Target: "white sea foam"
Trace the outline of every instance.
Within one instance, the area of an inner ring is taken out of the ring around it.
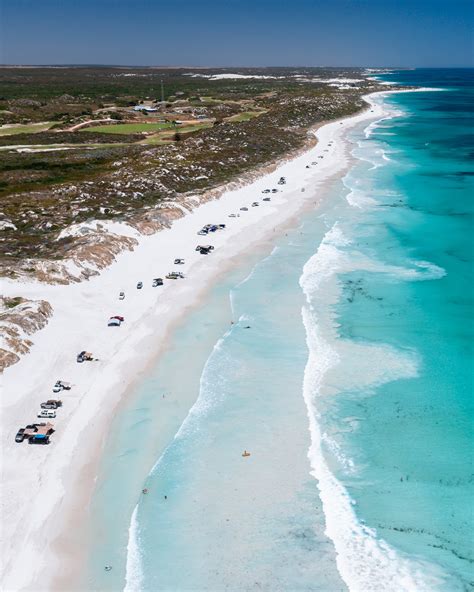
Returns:
[[[204,367],[200,380],[200,384],[199,395],[184,421],[175,435],[174,440],[176,440],[187,436],[194,431],[199,429],[199,424],[203,417],[222,400],[226,391],[225,385],[229,379],[228,374],[228,368],[236,365],[234,360],[229,359],[228,355],[223,347],[224,342],[233,329],[232,327],[216,343]],[[156,469],[160,461],[156,464],[152,471],[153,473]]]
[[[370,124],[365,128],[364,133],[365,138],[368,139],[374,132],[379,126],[379,124],[380,120],[376,120],[378,121],[375,121]]]
[[[323,443],[346,471],[355,471],[354,465],[327,434],[321,431],[317,402],[320,397],[335,393],[346,387],[369,389],[378,383],[416,375],[418,361],[414,352],[401,352],[388,346],[352,343],[339,337],[331,306],[338,301],[341,289],[337,280],[337,273],[354,269],[380,271],[406,277],[406,270],[393,266],[386,266],[361,255],[342,251],[351,243],[344,235],[339,225],[335,224],[327,233],[317,251],[305,265],[300,281],[307,303],[301,311],[306,332],[309,354],[304,376],[303,393],[308,413],[311,443],[308,453],[313,475],[317,481],[326,521],[326,533],[333,542],[336,552],[338,570],[351,592],[425,592],[445,589],[446,577],[442,570],[427,562],[406,556],[378,537],[376,531],[362,524],[357,517],[353,501],[344,487],[330,471],[323,450]],[[356,353],[357,378],[353,371],[344,377],[341,371]],[[424,261],[417,264],[423,268]]]
[[[124,592],[139,592],[143,589],[142,585],[143,579],[143,573],[141,561],[139,538],[139,528],[137,516],[138,510],[138,504],[133,511],[129,528],[129,535],[127,549],[126,572],[126,584],[124,588]]]
[[[412,278],[416,280],[433,279],[439,279],[445,276],[447,272],[443,268],[432,263],[427,261],[414,261],[413,263],[420,269],[424,271],[421,273],[419,272]]]
[[[345,236],[339,224],[337,222],[328,232],[321,243],[316,254],[307,262],[300,280],[301,286],[308,297],[317,292],[322,281],[328,277],[333,278],[336,274],[357,271],[363,271],[386,274],[396,280],[414,281],[439,279],[446,274],[444,269],[427,261],[411,261],[412,267],[406,267],[387,264],[376,259],[371,258],[359,251],[340,248],[351,244],[350,239]]]
[[[303,390],[305,402],[307,406],[311,438],[311,444],[308,454],[312,469],[311,473],[317,481],[326,521],[326,534],[333,542],[336,550],[338,571],[351,592],[394,592],[431,591],[444,589],[444,574],[434,566],[422,561],[406,558],[377,536],[376,531],[360,523],[354,509],[354,503],[343,486],[330,471],[323,454],[321,443],[323,438],[318,421],[319,416],[314,400],[321,388],[326,373],[337,360],[337,355],[320,336],[307,307],[303,307],[303,319],[307,333],[309,356],[305,372]]]
[[[322,433],[321,440],[329,451],[336,457],[339,464],[344,470],[347,474],[351,474],[355,473],[355,465],[352,459],[345,455],[342,450],[340,444],[334,439],[330,437],[327,433]]]
[[[452,91],[452,89],[451,88],[433,87],[418,87],[418,88],[410,90],[404,91],[405,92],[441,92],[447,91],[445,92]]]
[[[223,342],[233,329],[230,329],[216,342],[203,370],[200,381],[200,389],[198,398],[191,408],[172,441],[155,463],[148,476],[149,478],[158,471],[169,449],[177,439],[185,437],[194,430],[203,416],[220,400],[224,391],[219,381],[227,381],[227,373],[215,369],[215,364],[227,364],[228,360],[222,360],[222,356],[216,356],[216,351],[221,353]],[[127,549],[126,574],[126,585],[123,592],[138,592],[142,590],[143,575],[140,545],[138,514],[138,504],[133,512],[129,528],[129,535]],[[216,384],[216,377],[220,378]]]
[[[398,151],[389,150],[381,145],[374,145],[372,142],[368,143],[365,141],[360,141],[352,153],[357,159],[369,163],[373,165],[371,170],[378,168],[382,166],[386,166],[386,163],[392,161],[386,154],[396,154]]]
[[[386,264],[351,248],[351,241],[343,232],[340,226],[337,222],[327,233],[318,249],[317,253],[307,262],[300,280],[300,284],[310,304],[316,309],[330,311],[330,307],[338,302],[342,289],[337,277],[338,274],[356,271],[362,271],[385,274],[395,281],[410,281],[424,279],[438,279],[443,273],[442,269],[427,262],[414,262],[413,267],[407,268],[400,266]],[[356,342],[339,338],[336,325],[330,313],[324,318],[320,312],[318,319],[313,319],[331,342],[337,357],[337,376],[331,377],[331,390],[348,388],[373,390],[375,386],[393,379],[415,377],[419,363],[416,352],[396,349],[388,345]]]
[[[364,130],[364,135],[367,140],[376,132],[378,133],[377,129],[381,129],[385,126],[381,126],[382,122],[390,120],[399,117],[408,115],[406,114],[408,113],[397,107],[390,107],[384,109],[384,115],[376,120],[371,122]],[[378,102],[380,99],[376,98],[375,102]]]
[[[378,201],[371,197],[365,192],[354,188],[346,195],[346,199],[349,204],[353,207],[363,210],[370,209],[378,205]]]

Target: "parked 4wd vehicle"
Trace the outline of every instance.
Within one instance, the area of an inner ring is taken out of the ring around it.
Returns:
[[[63,390],[70,390],[72,386],[71,383],[66,382],[59,380],[58,380],[53,387],[53,393],[57,393]]]
[[[57,409],[62,406],[62,401],[60,400],[49,400],[45,402],[42,402],[40,405],[41,409]]]
[[[50,443],[50,440],[48,435],[38,434],[35,435],[30,437],[28,441],[29,444],[41,444],[46,445]]]
[[[25,428],[20,428],[17,433],[15,437],[15,442],[19,443],[23,442],[24,438],[25,438],[24,434]]]
[[[78,363],[82,363],[85,361],[92,361],[94,360],[93,355],[91,352],[88,352],[84,350],[77,355],[77,361]]]
[[[195,249],[196,251],[200,251],[203,249],[205,249],[209,251],[214,250],[214,246],[210,245],[197,245]]]
[[[163,284],[163,279],[161,278],[154,278],[152,283],[152,287],[162,286]]]
[[[143,287],[143,282],[139,281],[141,282],[138,282],[136,287],[138,288],[136,289],[142,289]]]
[[[79,353],[76,358],[78,363],[82,363],[86,360],[86,356],[87,352],[85,351],[83,351]]]
[[[183,273],[179,272],[171,272],[166,275],[167,280],[168,279],[174,279],[172,280],[180,279],[184,279],[185,277]]]
[[[52,409],[42,409],[38,415],[36,416],[39,418],[55,418],[56,416],[56,411]]]

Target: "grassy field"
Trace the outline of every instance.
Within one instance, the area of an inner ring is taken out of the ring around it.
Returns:
[[[200,123],[189,125],[182,126],[178,126],[174,129],[168,129],[161,132],[148,137],[141,141],[140,144],[157,144],[168,143],[172,140],[175,133],[186,134],[204,129],[212,128],[213,123],[207,122],[205,123]]]
[[[26,133],[32,133],[41,132],[47,130],[53,126],[57,122],[40,122],[42,123],[30,124],[15,124],[8,126],[0,126],[0,136],[6,136],[19,134]]]
[[[230,117],[226,118],[225,121],[235,123],[247,121],[260,116],[267,112],[265,109],[260,111],[251,111],[239,113]]]
[[[94,132],[101,133],[124,134],[131,134],[145,132],[157,132],[162,130],[171,129],[174,127],[172,123],[130,123],[128,124],[118,124],[95,126],[82,129],[81,132]]]

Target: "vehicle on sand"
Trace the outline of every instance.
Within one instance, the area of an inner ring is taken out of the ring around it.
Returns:
[[[24,435],[25,429],[26,428],[20,428],[17,433],[15,437],[15,442],[20,443],[22,443],[25,437]]]
[[[77,361],[78,363],[82,363],[85,361],[93,361],[94,358],[93,357],[92,353],[88,352],[84,350],[77,355]]]
[[[52,389],[54,393],[58,393],[62,391],[63,390],[69,390],[72,388],[72,384],[70,383],[59,380],[58,379]]]
[[[49,435],[39,434],[34,434],[36,435],[32,436],[28,439],[28,443],[33,445],[34,444],[40,444],[47,445],[51,442],[50,441]]]
[[[39,418],[55,418],[56,416],[56,411],[52,409],[42,409],[38,415],[36,416]]]
[[[47,400],[46,402],[42,402],[40,405],[41,409],[53,409],[53,410],[57,409],[62,406],[62,401],[60,400]]]
[[[19,429],[15,437],[15,442],[20,443],[27,439],[30,444],[49,444],[49,437],[54,431],[54,427],[52,423],[37,423],[28,425],[24,428]]]

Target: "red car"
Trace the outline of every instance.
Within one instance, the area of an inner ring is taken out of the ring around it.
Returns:
[[[117,315],[110,317],[112,319],[116,319],[120,321],[120,322],[124,322],[124,317],[122,316]]]

